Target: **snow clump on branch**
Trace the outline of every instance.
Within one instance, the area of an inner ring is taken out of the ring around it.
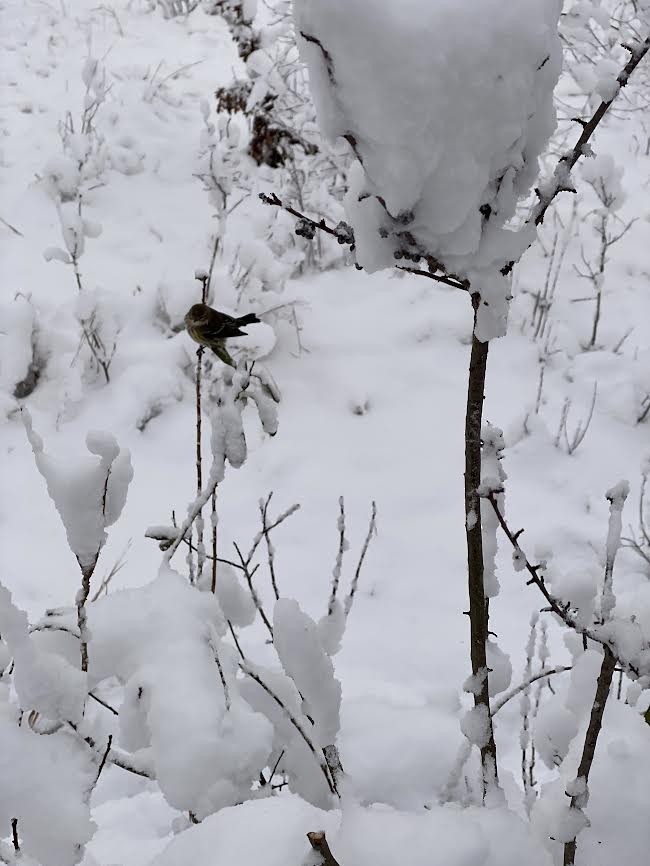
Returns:
[[[561,68],[561,46],[557,30],[561,4],[555,0],[525,0],[507,5],[498,0],[473,0],[469,2],[410,0],[393,5],[381,0],[295,0],[294,15],[301,54],[309,69],[310,83],[322,131],[329,140],[346,137],[359,161],[352,170],[346,207],[355,231],[357,262],[370,272],[395,265],[395,259],[427,260],[428,264],[467,280],[481,293],[476,335],[483,341],[505,333],[509,284],[500,271],[505,262],[518,259],[521,248],[515,232],[504,229],[521,199],[528,195],[538,174],[538,159],[555,127],[553,92]]]

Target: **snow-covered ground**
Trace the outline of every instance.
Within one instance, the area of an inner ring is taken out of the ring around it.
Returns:
[[[324,829],[341,864],[479,864],[552,863],[543,808],[533,818],[540,842],[533,844],[523,823],[501,810],[436,806],[463,742],[459,721],[470,697],[461,691],[469,666],[463,487],[463,426],[472,314],[466,293],[394,270],[371,274],[341,267],[291,280],[281,291],[257,295],[257,312],[294,300],[300,333],[284,318],[275,323],[277,341],[263,362],[280,386],[279,432],[265,436],[252,410],[245,413],[250,457],[241,469],[229,469],[218,491],[220,556],[235,558],[234,541],[247,549],[259,526],[258,501],[273,490],[273,508],[302,507],[275,532],[275,563],[280,590],[316,619],[325,614],[337,549],[339,496],[344,496],[349,547],[343,558],[342,581],[347,592],[368,525],[371,501],[377,502],[377,533],[371,543],[335,669],[342,686],[340,749],[349,806],[326,814],[287,792],[232,808],[179,835],[155,864],[300,864],[307,852],[306,831]],[[162,553],[144,530],[182,518],[195,493],[195,413],[192,374],[195,347],[179,325],[188,307],[201,298],[194,271],[209,266],[215,218],[196,172],[205,101],[241,64],[225,22],[200,10],[169,20],[139,0],[0,1],[0,418],[0,579],[33,621],[47,608],[74,605],[80,573],[27,439],[12,390],[28,371],[34,320],[47,362],[37,387],[24,402],[50,453],[84,454],[87,431],[108,430],[131,455],[134,473],[123,514],[109,532],[93,582],[121,563],[108,592],[144,586],[157,575]],[[597,136],[594,147],[624,169],[622,220],[637,220],[610,253],[596,349],[583,351],[592,331],[593,285],[575,274],[582,255],[597,256],[597,240],[585,217],[597,201],[582,180],[578,210],[550,314],[552,333],[537,414],[542,339],[533,338],[531,293],[543,288],[555,238],[550,218],[537,245],[517,270],[508,334],[490,345],[486,418],[506,431],[507,513],[531,559],[548,558],[555,583],[602,580],[610,487],[624,477],[632,486],[622,524],[635,525],[642,462],[650,455],[649,419],[636,423],[650,388],[650,165],[641,113],[619,112]],[[74,315],[81,303],[72,267],[43,253],[62,244],[60,218],[43,180],[62,154],[60,129],[69,113],[78,129],[86,88],[82,75],[88,56],[101,61],[109,90],[95,120],[104,137],[101,165],[83,216],[103,229],[97,238],[88,237],[79,265],[85,289],[112,324],[116,346],[108,383],[82,375]],[[578,864],[634,866],[646,861],[649,842],[650,729],[642,716],[648,701],[630,707],[622,700],[610,699],[590,785],[589,828],[580,837]],[[104,772],[92,800],[97,829],[83,863],[145,866],[187,825],[187,816],[171,808],[154,786],[113,767]],[[512,566],[511,551],[500,537],[497,571],[502,593],[490,604],[490,625],[520,682],[531,615],[543,601]],[[586,727],[597,667],[587,653],[572,673],[556,674],[542,694],[540,737],[560,738],[571,724]],[[501,778],[511,810],[525,818],[520,781],[520,709],[515,699],[495,716]],[[618,604],[649,622],[649,570],[634,552],[623,548],[616,565]],[[537,779],[559,787],[574,775],[583,738],[581,732],[559,774],[543,767],[544,743],[538,745]],[[569,435],[588,416],[595,387],[597,400],[585,439],[571,455],[555,438],[567,398]],[[270,217],[263,205],[251,205],[245,219],[233,219],[234,243],[248,243]],[[569,665],[574,644],[549,620],[550,665]],[[230,276],[218,262],[214,302],[233,310]],[[243,637],[246,651],[266,657],[262,624]],[[264,556],[256,584],[270,609],[272,594]],[[571,202],[561,210],[568,226]],[[476,762],[465,770],[475,780]]]

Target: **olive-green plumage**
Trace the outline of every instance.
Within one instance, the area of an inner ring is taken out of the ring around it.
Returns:
[[[200,303],[192,306],[186,315],[184,320],[188,334],[195,342],[210,349],[226,364],[235,367],[236,365],[226,348],[224,341],[232,337],[241,336],[246,336],[246,332],[242,331],[239,327],[261,322],[253,312],[240,317],[232,317],[205,304]]]

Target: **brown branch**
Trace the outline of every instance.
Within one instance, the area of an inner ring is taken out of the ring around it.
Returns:
[[[526,585],[535,585],[540,591],[548,603],[548,610],[558,616],[569,628],[609,650],[613,652],[608,638],[601,635],[592,628],[579,624],[570,612],[570,605],[561,603],[547,588],[544,577],[540,573],[543,567],[542,565],[532,565],[517,541],[523,530],[513,534],[499,508],[495,498],[498,491],[492,491],[485,497],[492,506],[502,529],[516,552],[520,556],[526,570],[531,575]],[[626,671],[630,671],[638,678],[639,673],[635,666],[616,656],[617,663]]]
[[[481,483],[481,433],[485,383],[489,342],[480,342],[473,332],[469,369],[465,427],[465,465],[464,484],[470,630],[470,650],[472,674],[475,679],[474,703],[476,707],[485,706],[489,728],[488,740],[481,748],[481,758],[484,794],[492,780],[497,781],[497,756],[490,710],[486,645],[488,637],[488,609],[484,584],[484,567],[480,500],[478,489]],[[475,322],[480,297],[477,293],[472,298]]]
[[[645,39],[629,49],[631,55],[629,60],[617,77],[619,87],[611,100],[601,102],[589,121],[577,119],[581,127],[581,134],[573,148],[561,157],[545,192],[537,190],[539,200],[527,219],[526,224],[538,226],[542,223],[551,204],[560,192],[567,191],[575,192],[570,183],[570,173],[580,158],[590,152],[590,139],[605,116],[623,87],[627,85],[630,77],[650,49],[650,34]],[[516,262],[510,261],[503,269],[504,274],[510,273]]]
[[[341,866],[332,853],[327,841],[326,836],[324,831],[318,831],[316,832],[308,832],[307,837],[313,850],[322,856],[322,866]]]
[[[598,677],[596,691],[585,738],[582,756],[577,772],[576,781],[584,782],[585,792],[571,796],[570,809],[579,808],[586,803],[588,795],[587,785],[601,727],[606,703],[608,698],[616,664],[616,659],[609,648],[605,647],[601,669]],[[563,866],[574,866],[576,850],[576,837],[564,844]]]

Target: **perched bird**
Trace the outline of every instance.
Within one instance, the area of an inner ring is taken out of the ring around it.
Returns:
[[[226,364],[235,367],[236,365],[226,348],[224,341],[232,337],[248,335],[244,331],[240,330],[241,326],[257,323],[261,321],[255,314],[251,313],[236,318],[216,310],[205,304],[199,303],[192,306],[184,318],[187,332],[192,339],[199,344],[209,348]]]

